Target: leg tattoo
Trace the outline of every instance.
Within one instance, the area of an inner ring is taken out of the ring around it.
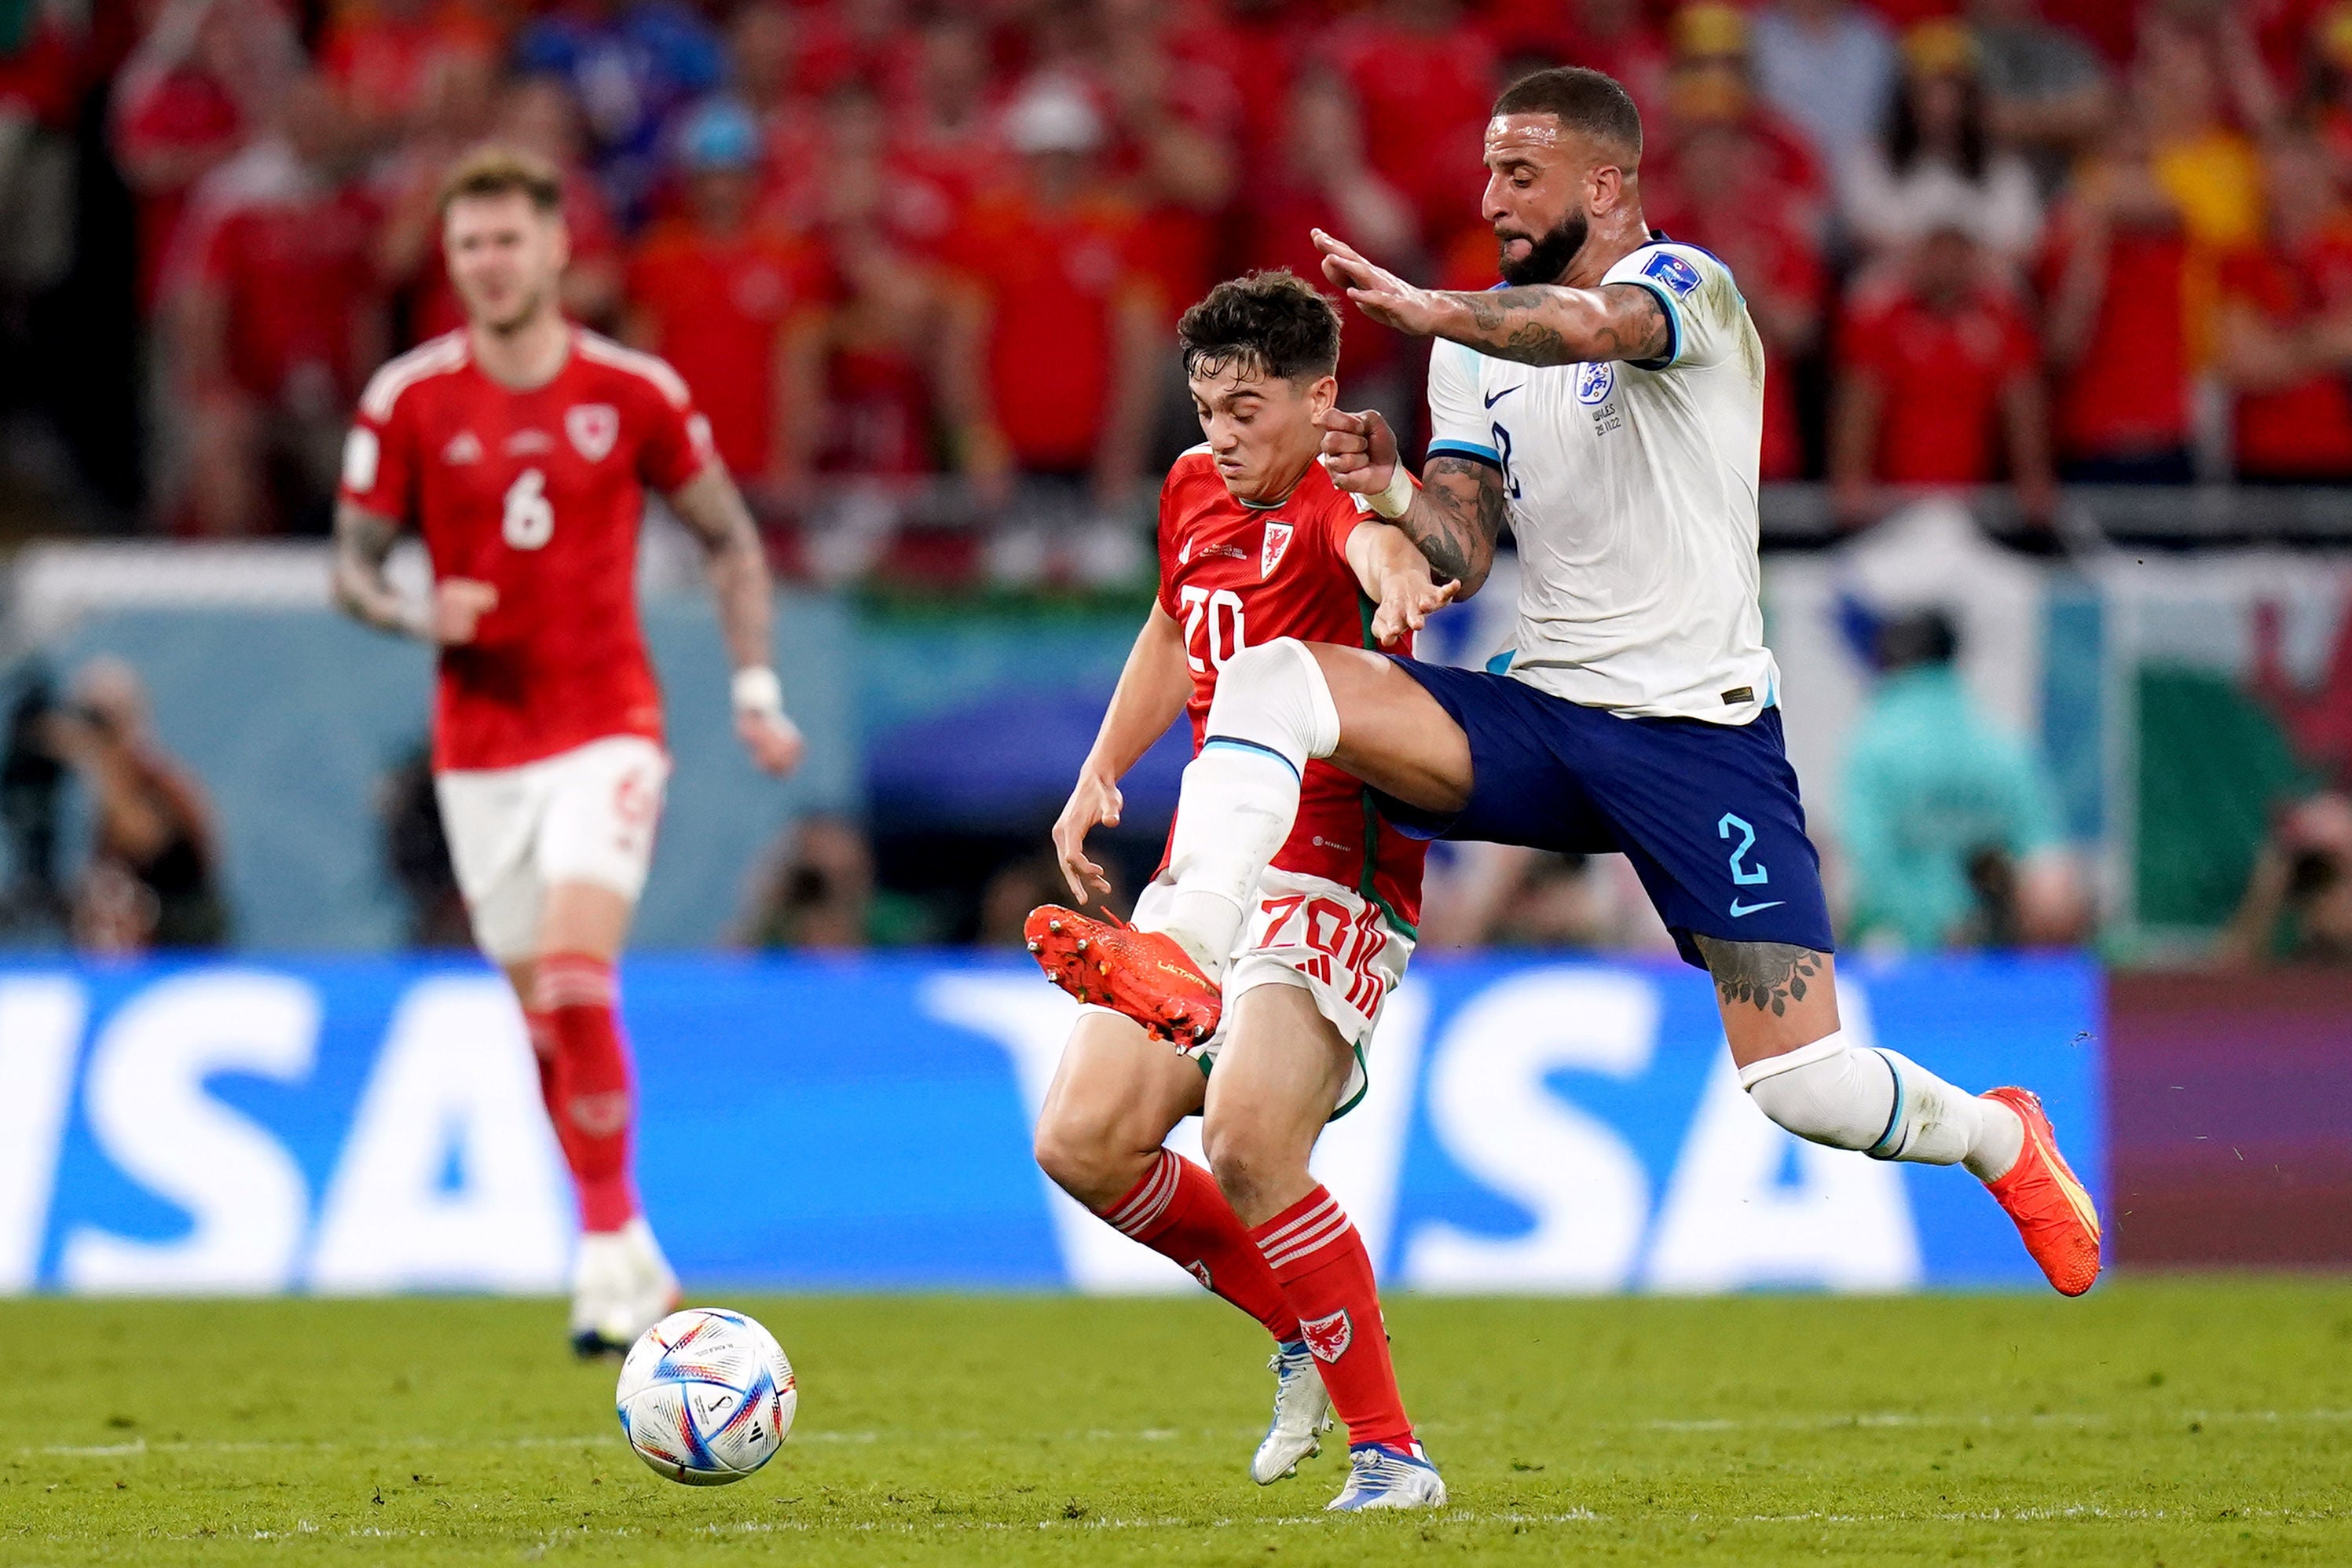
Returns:
[[[1724,1005],[1748,1003],[1782,1016],[1790,1001],[1801,1001],[1807,995],[1808,983],[1821,973],[1822,956],[1818,952],[1790,944],[1727,942],[1701,935],[1696,938]]]

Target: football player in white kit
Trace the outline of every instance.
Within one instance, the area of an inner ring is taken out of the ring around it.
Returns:
[[[1840,1029],[1830,921],[1793,773],[1784,755],[1774,660],[1761,639],[1756,507],[1765,364],[1734,277],[1714,256],[1649,230],[1640,200],[1641,121],[1623,88],[1601,72],[1566,68],[1529,75],[1500,96],[1486,132],[1485,212],[1498,238],[1504,285],[1475,293],[1412,286],[1318,231],[1327,276],[1374,321],[1436,342],[1428,382],[1433,437],[1417,486],[1379,414],[1327,414],[1322,459],[1339,487],[1367,497],[1468,594],[1484,583],[1507,521],[1521,550],[1517,646],[1481,672],[1454,669],[1333,645],[1271,641],[1227,662],[1205,728],[1209,742],[1186,770],[1169,866],[1175,890],[1104,984],[1111,1005],[1181,1038],[1216,1026],[1220,973],[1255,879],[1289,828],[1307,761],[1326,758],[1372,785],[1388,819],[1416,835],[1628,855],[1686,960],[1710,971],[1740,1082],[1769,1119],[1802,1138],[1883,1159],[1967,1166],[2001,1204],[2053,1288],[2078,1296],[2099,1273],[2100,1223],[2087,1192],[2064,1163],[2037,1097],[2018,1088],[1968,1094],[1894,1051],[1851,1045]]]

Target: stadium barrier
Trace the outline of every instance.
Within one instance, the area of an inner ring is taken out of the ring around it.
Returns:
[[[361,961],[0,967],[0,1292],[551,1291],[564,1279],[571,1229],[568,1187],[544,1122],[520,1018],[495,976],[471,963]],[[1486,959],[1423,962],[1395,998],[1371,1054],[1372,1093],[1318,1150],[1318,1171],[1350,1209],[1389,1280],[1427,1291],[1570,1292],[2028,1286],[2039,1279],[1998,1210],[1958,1172],[1875,1163],[1797,1142],[1757,1114],[1735,1082],[1706,976],[1680,965]],[[1052,1193],[1030,1160],[1028,1131],[1074,1011],[1024,960],[931,956],[825,959],[643,958],[626,966],[624,1001],[643,1078],[640,1158],[646,1205],[682,1274],[695,1283],[796,1289],[1066,1288],[1101,1292],[1191,1289],[1188,1278]],[[2032,1083],[2094,1184],[2105,1168],[2097,971],[2065,957],[1880,963],[1858,957],[1840,977],[1848,1032],[1902,1049],[1963,1083]],[[1197,1122],[1178,1142],[1198,1157]]]

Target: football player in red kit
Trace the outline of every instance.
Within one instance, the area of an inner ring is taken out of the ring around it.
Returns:
[[[1090,1005],[1076,1026],[1040,1115],[1036,1158],[1057,1184],[1124,1234],[1171,1258],[1263,1325],[1276,1342],[1275,1417],[1250,1467],[1261,1486],[1293,1473],[1336,1414],[1349,1427],[1353,1468],[1334,1507],[1441,1505],[1444,1489],[1416,1443],[1397,1388],[1368,1251],[1342,1209],[1308,1172],[1308,1156],[1324,1125],[1365,1092],[1364,1050],[1413,947],[1424,849],[1377,818],[1363,785],[1325,763],[1305,769],[1297,825],[1258,886],[1225,983],[1226,1023],[1212,1039],[1171,1044],[1115,1010]],[[1336,489],[1318,462],[1318,416],[1333,406],[1340,322],[1328,300],[1282,270],[1221,284],[1183,316],[1178,332],[1205,442],[1181,458],[1164,480],[1160,505],[1160,590],[1054,837],[1063,869],[1080,902],[1109,885],[1083,844],[1088,830],[1120,820],[1119,778],[1181,713],[1190,715],[1196,749],[1222,666],[1242,648],[1285,637],[1408,649],[1425,616],[1451,596],[1408,539]],[[1119,925],[1049,905],[1030,917],[1030,948],[1057,984],[1093,1005],[1094,945],[1120,940]],[[1162,1146],[1181,1119],[1199,1113],[1213,1175]],[[1367,1469],[1409,1471],[1406,1486],[1365,1487]],[[1164,877],[1142,891],[1139,912],[1167,894]]]
[[[438,651],[433,767],[454,868],[480,947],[509,977],[527,1021],[547,1109],[577,1187],[583,1232],[575,1264],[571,1335],[582,1354],[624,1349],[677,1303],[677,1283],[638,1209],[629,1160],[634,1095],[617,1012],[614,969],[647,872],[668,768],[657,688],[635,615],[635,566],[646,489],[659,491],[704,547],[734,674],[732,698],[738,734],[759,767],[787,773],[803,751],[770,659],[771,583],[755,528],[678,376],[665,363],[569,324],[559,312],[558,287],[569,253],[558,173],[526,154],[489,148],[467,157],[451,175],[442,198],[444,254],[468,324],[383,365],[366,388],[347,441],[336,527],[335,598],[363,623],[425,640]],[[387,580],[384,563],[399,533],[411,525],[420,533],[435,578],[429,602],[414,604]]]

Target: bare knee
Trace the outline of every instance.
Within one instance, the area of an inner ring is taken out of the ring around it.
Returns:
[[[1097,1210],[1118,1201],[1139,1179],[1154,1151],[1137,1147],[1138,1140],[1125,1135],[1116,1123],[1049,1104],[1039,1119],[1032,1147],[1037,1164],[1055,1184],[1084,1205]]]
[[[1260,1223],[1282,1206],[1280,1198],[1305,1175],[1306,1152],[1289,1148],[1270,1125],[1244,1115],[1210,1118],[1203,1126],[1203,1148],[1213,1174],[1232,1208],[1248,1224]]]
[[[1069,1191],[1090,1184],[1089,1178],[1098,1173],[1103,1159],[1103,1129],[1050,1105],[1040,1117],[1034,1131],[1033,1152],[1039,1167],[1057,1184]]]

